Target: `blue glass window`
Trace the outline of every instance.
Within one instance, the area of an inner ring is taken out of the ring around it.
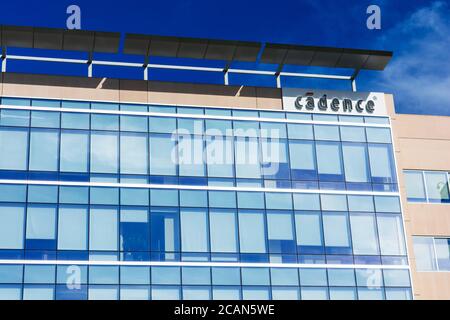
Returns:
[[[120,137],[120,170],[122,174],[148,174],[148,147],[147,136],[146,134],[130,133],[122,133]]]
[[[353,252],[356,255],[378,255],[379,253],[378,239],[377,234],[375,214],[371,213],[352,213],[350,216],[351,232],[352,234]]]
[[[209,237],[208,226],[208,219],[206,210],[202,209],[182,209],[180,212],[181,229],[181,233],[182,251],[187,252],[207,252],[208,250]]]
[[[240,247],[241,253],[267,253],[266,240],[266,231],[264,214],[259,211],[251,211],[243,210],[239,212],[239,229]]]
[[[151,174],[156,175],[177,175],[177,159],[176,146],[175,142],[170,135],[152,134],[150,137],[150,170]]]
[[[296,230],[297,241],[298,251],[303,254],[318,254],[323,253],[323,237],[322,224],[321,213],[318,211],[312,211],[308,212],[306,211],[304,212],[296,212],[295,216]]]
[[[26,202],[27,189],[27,185],[9,185],[1,184],[0,187],[0,202]]]
[[[372,180],[375,183],[396,183],[395,170],[394,160],[391,146],[382,144],[369,144],[369,152],[370,164]]]
[[[383,255],[406,255],[406,251],[404,238],[403,233],[403,226],[402,219],[401,215],[393,214],[377,214],[377,222],[379,237],[381,253]]]
[[[47,205],[29,205],[27,209],[26,238],[26,247],[29,249],[56,249],[56,207]]]
[[[39,203],[57,203],[58,201],[58,187],[56,186],[38,186],[30,185],[28,188],[28,202]]]
[[[300,124],[293,124],[289,123],[287,126],[288,130],[289,139],[294,139],[313,140],[314,138],[313,127],[312,125]]]
[[[0,204],[0,249],[23,249],[24,243],[25,209],[23,205],[4,204]]]
[[[19,110],[13,110],[3,109],[1,110],[0,111],[0,125],[5,126],[27,127],[29,126],[30,120],[30,113],[29,111]]]
[[[58,171],[58,166],[59,132],[55,130],[49,130],[41,129],[43,130],[35,129],[31,130],[30,151],[30,162],[29,169],[39,171]]]
[[[61,186],[60,189],[59,195],[60,199],[60,203],[69,204],[88,204],[89,194],[89,188],[87,187],[67,187]]]
[[[113,208],[91,208],[90,213],[90,221],[89,225],[90,229],[89,236],[89,246],[90,250],[95,250],[114,251],[118,249],[118,216],[117,209]]]
[[[202,136],[180,135],[178,137],[177,149],[179,168],[179,176],[205,176],[206,172],[206,167],[204,161],[204,142]]]
[[[241,275],[240,268],[228,267],[213,267],[212,270],[212,281],[214,285],[240,285],[241,283]]]
[[[179,300],[181,297],[180,287],[165,286],[161,287],[162,286],[152,286],[152,290],[151,297],[152,295],[152,300]]]
[[[327,253],[332,254],[351,254],[351,241],[349,224],[348,217],[348,213],[344,212],[323,212],[323,218],[324,236],[326,248]]]
[[[79,113],[63,112],[61,115],[61,128],[68,129],[83,129],[88,130],[90,127],[90,114]]]
[[[150,191],[151,203],[152,206],[178,206],[179,204],[178,194],[178,190],[173,190],[155,189],[151,189]]]
[[[91,172],[100,173],[118,173],[118,137],[116,133],[98,132],[92,132],[91,137]]]
[[[236,174],[236,178],[260,178],[261,176],[260,158],[259,151],[258,140],[254,138],[237,137],[235,140],[235,152]]]
[[[87,250],[88,213],[87,207],[79,206],[59,206],[58,227],[58,250]]]
[[[292,179],[299,180],[313,180],[317,179],[316,155],[313,141],[290,141],[289,146],[290,162],[292,175]]]
[[[209,177],[234,177],[234,161],[233,154],[234,152],[233,139],[229,137],[221,136],[208,136],[206,142],[206,150],[205,148],[207,167]]]
[[[87,172],[89,167],[88,165],[89,161],[89,133],[81,131],[71,131],[63,130],[61,133],[61,146],[60,169],[63,172]]]
[[[268,211],[267,214],[268,241],[269,245],[269,251],[272,253],[296,253],[296,246],[293,216],[292,212],[287,211]]]
[[[175,252],[180,251],[180,229],[179,214],[177,209],[167,208],[151,208],[151,247],[152,251],[165,252]]]
[[[148,213],[147,209],[133,208],[121,209],[120,218],[120,246],[122,251],[150,251],[150,230]]]
[[[149,131],[148,130],[148,122],[147,117],[137,116],[126,116],[122,115],[121,117],[120,115],[120,127],[121,131],[145,132]]]
[[[236,208],[236,193],[234,192],[222,191],[210,191],[208,192],[209,202],[209,206],[212,208]]]
[[[290,179],[290,172],[288,156],[289,153],[288,148],[287,140],[271,139],[261,139],[262,159],[261,157],[263,171],[265,178],[272,179]]]
[[[404,173],[407,196],[408,202],[427,202],[424,182],[424,179],[422,171],[405,171]]]
[[[317,161],[318,171],[320,180],[325,181],[344,181],[342,158],[341,153],[341,148],[339,143],[329,142],[316,142]]]
[[[103,130],[118,131],[119,129],[119,116],[115,115],[96,114],[92,114],[91,117],[91,129],[94,130]]]
[[[185,285],[210,285],[211,283],[211,271],[209,267],[183,267],[182,270],[182,283]]]
[[[221,210],[215,209],[210,211],[210,224],[211,246],[211,252],[222,253],[233,253],[238,252],[238,236],[237,219],[235,211],[227,210]]]
[[[60,124],[60,113],[58,112],[35,111],[32,111],[31,114],[31,126],[33,127],[50,128],[59,128]]]
[[[150,267],[134,266],[122,266],[120,269],[120,283],[128,285],[146,285],[150,284]]]
[[[170,134],[175,133],[177,128],[176,123],[177,119],[176,118],[154,117],[150,117],[149,120],[149,126],[150,132],[155,133],[166,133]]]
[[[449,194],[448,181],[447,174],[443,172],[425,172],[425,182],[427,190],[428,201],[435,203],[446,203],[450,202]]]
[[[152,267],[151,270],[151,274],[152,284],[159,285],[177,285],[181,283],[181,268],[179,267]]]
[[[0,154],[2,155],[0,158],[0,169],[9,170],[27,170],[28,146],[28,129],[18,129],[0,128]]]
[[[349,143],[344,143],[342,146],[343,156],[345,167],[345,176],[347,182],[354,182],[361,183],[370,182],[370,178],[369,169],[367,148],[366,148],[365,144]]]

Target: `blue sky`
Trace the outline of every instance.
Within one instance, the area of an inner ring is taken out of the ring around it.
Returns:
[[[393,92],[396,98],[397,110],[401,112],[450,115],[450,10],[450,2],[438,0],[390,0],[375,0],[371,1],[357,0],[300,0],[292,1],[240,0],[152,1],[130,0],[126,1],[43,0],[39,1],[4,1],[0,8],[0,24],[11,25],[28,25],[46,27],[66,27],[66,6],[73,4],[80,5],[82,12],[82,29],[212,38],[345,47],[390,50],[394,51],[394,58],[385,72],[363,72],[358,83],[358,90]],[[367,30],[366,25],[366,8],[372,4],[380,5],[382,17],[382,30]]]

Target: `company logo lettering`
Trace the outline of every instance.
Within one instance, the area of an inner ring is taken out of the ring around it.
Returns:
[[[318,110],[325,112],[329,110],[336,112],[341,111],[351,113],[355,111],[358,113],[364,113],[373,114],[375,110],[375,102],[372,100],[359,100],[355,102],[350,99],[343,99],[341,100],[337,98],[328,99],[327,95],[323,95],[320,99],[316,99],[312,96],[305,96],[307,97],[300,96],[296,98],[295,103],[295,108],[298,110],[314,111],[317,107]]]

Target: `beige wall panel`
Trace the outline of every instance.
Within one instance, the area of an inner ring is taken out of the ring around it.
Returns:
[[[6,96],[31,97],[62,99],[100,100],[111,101],[118,101],[118,80],[102,78],[65,77],[56,76],[6,73],[4,76],[3,95]]]
[[[149,88],[148,97],[149,103],[162,103],[183,105],[210,106],[245,108],[257,108],[256,90],[252,87],[242,87],[230,86],[212,85],[194,84],[176,83],[154,82],[149,82]]]
[[[282,110],[283,109],[282,100],[282,93],[281,89],[271,88],[256,88],[257,104],[257,108],[262,109]]]
[[[407,203],[404,207],[405,211],[407,211],[410,222],[410,233],[414,235],[433,236],[443,236],[450,237],[450,205],[428,204],[417,204]]]
[[[120,80],[120,85],[119,98],[120,102],[125,103],[148,103],[148,82],[141,80]]]
[[[414,292],[414,298],[421,300],[446,300],[450,299],[450,272],[413,272]]]
[[[409,169],[438,170],[450,170],[450,140],[433,140],[411,139],[395,139],[396,145],[396,150],[400,150],[398,156],[400,168]],[[393,130],[397,130],[395,126]]]

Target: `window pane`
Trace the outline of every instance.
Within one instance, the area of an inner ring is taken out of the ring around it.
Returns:
[[[339,127],[337,126],[323,125],[315,125],[314,128],[315,136],[316,140],[327,140],[338,141],[340,140],[339,131]]]
[[[86,207],[70,206],[62,206],[59,208],[58,246],[58,250],[87,250],[87,235],[88,219],[87,221],[88,212]]]
[[[206,159],[208,167],[208,176],[213,177],[234,177],[234,159],[233,154],[234,148],[233,143],[233,139],[228,137],[220,136],[213,136],[207,137],[206,148]]]
[[[115,115],[96,114],[92,114],[91,117],[91,129],[94,130],[108,130],[115,131],[119,130],[119,116]]]
[[[416,261],[416,267],[418,271],[433,271],[438,270],[436,262],[434,243],[433,238],[429,237],[420,237],[416,236],[418,237],[413,237],[414,253]]]
[[[435,239],[435,248],[438,266],[438,267],[440,271],[450,271],[450,239]]]
[[[356,127],[342,126],[340,127],[341,133],[341,137],[342,141],[355,142],[366,142],[366,137],[364,127]]]
[[[379,254],[375,215],[371,213],[352,213],[350,216],[352,239],[353,247],[353,251],[355,255],[375,255]]]
[[[171,135],[150,135],[150,170],[151,174],[156,175],[177,175],[177,167],[176,162],[177,162],[175,141],[172,141]]]
[[[41,130],[31,130],[30,153],[30,170],[43,171],[57,171],[58,167],[58,159],[59,137],[59,131]]]
[[[27,189],[27,185],[9,185],[1,184],[0,187],[0,202],[26,202]]]
[[[152,116],[151,118],[150,116],[149,121],[150,132],[155,133],[167,133],[171,134],[175,132],[177,128],[176,125],[176,118],[153,117]]]
[[[28,131],[25,129],[14,129],[0,128],[0,169],[7,170],[27,170],[28,146]]]
[[[29,126],[30,118],[30,113],[29,111],[19,110],[13,110],[4,109],[0,110],[0,125],[5,126],[14,126],[27,127]]]
[[[118,138],[117,134],[113,133],[109,133],[93,132],[91,135],[91,171],[98,173],[118,173]]]
[[[264,214],[260,212],[250,211],[239,211],[239,226],[240,244],[240,248],[242,253],[263,253],[267,252],[266,247],[265,225],[264,220]]]
[[[120,116],[120,121],[121,131],[147,132],[148,130],[148,121],[147,117],[139,116]]]
[[[373,143],[385,143],[390,144],[391,142],[391,136],[390,129],[388,128],[366,128],[368,142]]]
[[[148,212],[147,209],[142,208],[128,208],[126,209],[121,209],[120,216],[120,245],[121,251],[127,251],[125,252],[136,251],[149,251],[150,247],[149,241],[150,231]]]
[[[179,217],[177,209],[160,209],[152,208],[151,213],[151,245],[152,251],[167,252],[173,252],[180,251],[180,244]]]
[[[296,253],[296,243],[294,238],[294,234],[293,217],[291,212],[284,212],[282,211],[278,212],[272,211],[267,213],[268,235],[269,247],[270,253]]]
[[[275,300],[299,300],[300,296],[299,288],[291,287],[273,287],[272,290],[272,299]]]
[[[118,224],[117,209],[109,208],[92,208],[90,211],[90,229],[89,236],[90,234],[89,246],[90,250],[118,250]]]
[[[44,205],[34,205],[32,206],[28,206],[27,211],[26,237],[27,239],[26,246],[30,249],[56,249],[56,207]]]
[[[180,211],[181,225],[181,229],[182,251],[187,252],[208,252],[208,229],[207,214],[205,210],[197,209],[199,210],[191,209],[183,209]]]
[[[258,142],[257,138],[252,138],[238,137],[235,141],[235,151],[236,173],[236,177],[241,178],[260,178],[261,176],[260,160]]]
[[[148,153],[147,149],[148,147],[147,138],[147,134],[137,134],[127,133],[129,134],[122,133],[120,137],[120,172],[123,174],[148,174]]]
[[[204,143],[203,138],[198,136],[183,135],[178,137],[178,142],[177,149],[178,153],[179,169],[179,176],[205,176],[204,149]]]
[[[90,114],[72,113],[62,113],[61,120],[61,128],[68,129],[89,129],[90,125]]]
[[[81,131],[62,131],[61,136],[61,146],[60,169],[63,172],[88,172],[88,167],[89,133]]]
[[[425,180],[429,202],[445,203],[449,202],[449,194],[448,187],[447,174],[439,172],[425,172]]]
[[[290,141],[289,146],[290,161],[292,176],[293,179],[304,179],[308,180],[313,179],[317,179],[316,157],[315,153],[314,142],[310,141]]]
[[[233,253],[237,252],[237,243],[238,239],[237,230],[237,223],[236,214],[234,211],[222,210],[216,210],[210,210],[210,223],[211,245],[211,251],[221,253]]]
[[[32,111],[31,114],[31,126],[33,127],[54,128],[59,128],[60,124],[60,113],[58,112],[35,111]]]
[[[341,154],[341,150],[339,143],[325,142],[316,142],[317,161],[319,176],[321,180],[330,181],[343,181],[342,159]]]
[[[372,180],[375,183],[396,183],[394,162],[391,145],[373,144],[369,144],[369,152],[370,164]]]
[[[313,140],[314,138],[312,125],[302,124],[295,124],[289,123],[287,126],[288,129],[289,139],[298,139]]]
[[[0,204],[0,249],[24,249],[24,224],[25,210],[23,205],[18,205]]]
[[[261,139],[262,161],[263,171],[265,178],[272,179],[289,179],[290,175],[289,173],[288,150],[287,140],[273,139]]]
[[[314,287],[305,287],[301,289],[301,296],[302,300],[328,300],[328,288]]]
[[[179,287],[164,287],[152,286],[152,300],[179,300],[181,296],[180,290]]]
[[[377,217],[379,236],[380,246],[382,255],[405,255],[406,253],[405,244],[403,234],[403,230],[402,219],[401,215],[393,214],[378,214]]]
[[[321,216],[321,212],[300,212],[295,215],[296,226],[297,244],[301,253],[321,253],[323,246],[323,237]]]
[[[351,182],[370,182],[369,175],[368,161],[368,157],[367,150],[364,144],[356,144],[344,143],[342,149],[343,147],[343,155],[345,167],[345,171],[346,181]]]
[[[407,196],[408,201],[413,202],[426,202],[426,196],[423,178],[423,173],[420,171],[406,171],[404,172],[406,188]]]
[[[347,213],[343,212],[324,212],[323,215],[324,235],[326,248],[328,253],[348,254],[351,253],[351,246],[350,233]]]

